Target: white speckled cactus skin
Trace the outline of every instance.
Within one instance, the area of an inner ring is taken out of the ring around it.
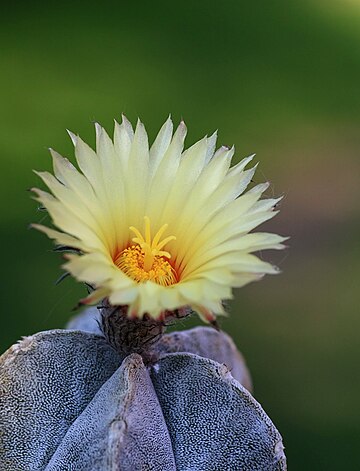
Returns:
[[[110,346],[102,335],[97,323],[98,313],[93,309],[80,315],[68,325],[69,330],[54,330],[33,335],[13,346],[0,357],[0,471],[7,471],[202,471],[257,471],[286,470],[286,462],[280,434],[264,411],[248,391],[251,387],[251,380],[243,359],[228,336],[211,328],[201,327],[187,331],[165,334],[157,344],[152,346],[155,362],[145,365],[141,356],[135,353],[123,357]]]

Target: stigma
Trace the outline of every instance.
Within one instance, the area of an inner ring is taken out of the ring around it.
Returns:
[[[135,236],[132,240],[135,244],[128,247],[118,254],[114,262],[125,274],[139,283],[147,281],[152,281],[163,286],[167,286],[178,282],[176,272],[169,262],[171,255],[169,252],[162,250],[169,242],[177,238],[172,235],[161,239],[169,224],[164,224],[152,238],[151,231],[151,224],[149,216],[144,216],[144,236],[138,229],[133,226],[129,228]]]

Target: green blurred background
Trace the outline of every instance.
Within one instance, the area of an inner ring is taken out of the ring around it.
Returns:
[[[201,0],[196,2],[143,1],[131,2],[14,2],[1,10],[0,90],[1,96],[0,124],[2,289],[2,328],[0,334],[1,352],[22,336],[64,325],[84,288],[69,279],[59,286],[53,284],[60,273],[58,256],[51,253],[51,242],[40,234],[27,229],[28,223],[42,221],[45,214],[38,212],[26,189],[40,183],[31,169],[51,169],[47,147],[51,146],[63,154],[72,156],[72,147],[64,129],[71,129],[93,144],[94,140],[93,121],[97,120],[110,130],[123,111],[134,124],[139,115],[147,127],[151,140],[170,112],[176,123],[183,116],[189,128],[187,145],[219,128],[219,144],[236,144],[238,159],[256,151],[260,164],[255,181],[272,181],[268,196],[285,194],[279,216],[262,228],[291,236],[289,251],[264,254],[264,258],[279,264],[284,273],[239,290],[230,306],[231,316],[222,322],[223,329],[231,333],[246,356],[254,378],[255,395],[283,434],[290,470],[360,470],[358,445],[360,436],[359,301],[360,103],[360,2],[347,0],[297,1],[280,0],[251,2],[242,0],[218,2]]]

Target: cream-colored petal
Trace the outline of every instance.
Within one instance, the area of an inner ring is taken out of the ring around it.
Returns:
[[[145,214],[149,216],[155,229],[161,227],[166,221],[166,215],[163,214],[165,206],[169,203],[169,196],[172,191],[179,166],[187,130],[185,123],[181,122],[177,129],[163,158],[159,164],[155,173],[152,178],[149,190],[145,212]]]
[[[207,139],[205,138],[195,144],[189,149],[183,153],[181,159],[179,167],[164,209],[163,216],[164,221],[170,224],[174,232],[177,231],[179,224],[179,217],[182,213],[183,208],[190,193],[204,166],[207,150]]]
[[[186,300],[187,304],[196,303],[203,303],[204,300],[209,301],[217,301],[221,299],[230,299],[232,296],[231,291],[231,287],[227,285],[221,284],[216,283],[206,279],[198,279],[194,280],[190,280],[186,282],[180,283],[177,287],[182,297]]]
[[[106,240],[106,232],[105,232],[89,209],[87,205],[82,202],[72,190],[62,184],[52,175],[48,172],[34,172],[40,177],[60,203],[68,210],[70,214],[77,218],[81,221],[97,234],[101,239]]]
[[[66,257],[68,261],[63,266],[64,269],[68,271],[80,281],[82,281],[93,284],[97,287],[102,285],[106,287],[106,282],[114,276],[114,272],[117,268],[102,255],[98,253],[93,253],[89,254],[81,255],[68,254]]]
[[[206,323],[215,321],[217,315],[227,316],[227,315],[221,302],[204,301],[200,304],[193,303],[190,305],[193,310],[198,313],[201,319]]]
[[[91,250],[91,248],[87,247],[83,242],[78,239],[71,236],[62,232],[60,232],[40,224],[31,224],[31,227],[36,229],[45,234],[50,238],[54,240],[57,244],[68,247],[78,249],[84,252]]]
[[[191,304],[192,302],[199,303],[203,299],[204,291],[204,284],[203,280],[197,280],[193,281],[182,282],[178,286],[178,290],[181,295],[186,301],[187,303]]]
[[[121,290],[128,289],[139,286],[134,280],[129,277],[119,269],[116,266],[116,272],[115,270],[114,275],[110,281],[109,279],[108,285],[114,293]]]
[[[240,234],[236,234],[236,227],[231,229],[228,233],[224,232],[219,232],[217,237],[212,238],[197,251],[192,260],[199,264],[204,263],[208,260],[229,252],[240,251],[245,253],[254,252],[267,249],[274,249],[278,250],[284,248],[283,242],[289,238],[283,237],[273,234],[265,233],[243,234],[240,229]],[[188,264],[189,270],[191,265],[191,261]]]
[[[278,198],[264,199],[260,201],[259,201],[253,206],[252,211],[254,213],[258,212],[262,212],[270,210],[278,205],[278,204],[283,198],[284,197],[280,197]]]
[[[215,131],[208,139],[208,146],[205,160],[205,164],[206,164],[213,158],[215,151],[216,147],[217,135],[217,131]]]
[[[227,241],[221,244],[217,245],[210,249],[205,251],[195,257],[194,258],[194,265],[200,266],[207,263],[208,261],[228,253],[231,252],[242,252],[245,254],[251,251],[261,250],[255,244],[253,248],[246,239],[246,236],[243,237],[235,238]],[[280,236],[275,243],[270,243],[270,248],[275,248],[279,245]],[[187,267],[190,271],[192,265],[190,262]],[[261,241],[259,245],[261,248]],[[267,244],[265,242],[265,247]],[[252,236],[255,234],[251,234]]]
[[[206,205],[206,208],[198,214],[188,226],[187,232],[182,240],[178,239],[176,243],[172,243],[171,247],[175,246],[177,255],[176,260],[176,265],[181,269],[204,247],[208,245],[214,239],[218,238],[219,234],[226,233],[236,234],[240,232],[240,227],[244,221],[244,215],[249,212],[261,195],[261,192],[247,192],[218,211],[214,214],[210,212],[215,209],[210,205]]]
[[[177,308],[182,307],[182,305],[187,303],[180,300],[180,294],[177,286],[176,285],[174,286],[170,286],[161,290],[159,294],[160,294],[160,302],[162,307],[167,310],[173,310]]]
[[[112,305],[128,305],[134,302],[137,298],[139,295],[139,288],[136,286],[131,286],[133,287],[128,287],[112,291],[109,297],[109,300]]]
[[[93,291],[86,297],[80,300],[80,304],[87,305],[93,305],[98,303],[102,300],[109,295],[109,291],[106,287],[102,287]]]
[[[161,290],[161,286],[154,283],[148,281],[142,284],[139,288],[139,312],[142,317],[145,313],[149,313],[152,317],[157,318],[161,313],[162,308],[160,303],[159,294]]]
[[[82,174],[66,159],[56,152],[50,149],[51,154],[53,158],[53,162],[55,174],[59,180],[69,189],[73,192],[71,197],[73,201],[79,200],[88,210],[88,211],[101,229],[101,233],[107,232],[110,224],[111,224],[108,211],[104,210],[104,204],[95,193],[93,188],[87,178]]]
[[[122,163],[116,152],[112,141],[106,132],[101,126],[97,125],[97,153],[101,163],[103,179],[106,191],[107,201],[108,207],[115,233],[115,239],[117,246],[121,247],[125,244],[124,235],[128,230],[127,222],[126,197],[124,172]]]
[[[202,171],[181,211],[178,216],[178,225],[176,229],[173,225],[178,240],[181,247],[177,252],[179,258],[188,251],[193,242],[194,237],[199,231],[199,225],[201,220],[197,220],[199,216],[202,220],[208,215],[202,209],[214,191],[218,188],[225,176],[230,165],[234,150],[223,147],[214,156],[207,166]]]
[[[259,273],[276,274],[278,273],[278,269],[269,263],[263,261],[253,255],[247,253],[232,251],[234,252],[228,252],[208,260],[205,263],[200,260],[186,267],[181,276],[183,281],[184,280],[190,279],[206,271],[218,268],[227,267],[230,271],[235,272],[242,271],[252,273]]]
[[[233,149],[222,148],[211,160],[208,165],[204,167],[198,179],[195,183],[192,189],[186,204],[183,209],[184,215],[182,218],[182,224],[187,226],[188,222],[193,219],[194,215],[199,212],[210,196],[219,186],[222,182],[229,168],[234,151]]]
[[[251,282],[260,280],[263,278],[264,274],[250,273],[245,273],[242,272],[238,273],[234,273],[234,279],[232,283],[232,287],[238,288],[242,287],[250,283]]]
[[[108,184],[104,179],[103,166],[99,157],[79,136],[76,142],[75,153],[78,164],[83,173],[90,183],[101,205],[107,224],[111,226],[111,228],[108,232],[108,237],[113,253],[115,250],[117,245],[116,234],[116,228],[115,219],[113,213],[113,208],[111,202],[111,197],[107,188]]]
[[[103,171],[101,161],[95,152],[79,137],[77,137],[75,149],[75,154],[79,167],[91,185],[97,198],[102,206],[105,217],[109,224],[113,224],[113,220],[110,207],[109,209],[109,201],[105,182],[103,176]],[[112,247],[116,244],[114,231],[109,231],[108,237],[111,239]]]
[[[255,156],[255,154],[249,155],[251,156],[246,157],[239,162],[239,163],[235,165],[229,170],[228,175],[229,177],[232,176],[240,174],[245,168],[253,159]]]
[[[131,149],[128,165],[128,171],[126,183],[126,194],[125,196],[127,205],[128,221],[129,225],[137,227],[142,223],[144,215],[146,200],[146,195],[148,194],[149,178],[149,153],[148,138],[143,124],[139,121],[138,121],[135,132],[134,138]]]
[[[132,125],[125,115],[123,113],[122,116],[122,124],[129,137],[131,141],[131,143],[134,139],[134,131]]]
[[[271,219],[278,214],[279,211],[266,211],[264,212],[252,213],[247,216],[239,229],[241,232],[245,233],[250,231],[261,224]]]
[[[231,286],[233,281],[234,276],[228,268],[224,267],[217,267],[212,270],[207,270],[199,271],[197,276],[191,276],[191,279],[202,279],[207,280],[221,284],[225,284]]]
[[[101,252],[109,252],[109,245],[101,239],[102,238],[75,216],[68,212],[66,208],[58,201],[50,195],[49,195],[44,192],[40,192],[36,190],[40,196],[36,199],[44,205],[50,214],[54,223],[58,228],[71,235],[83,241],[85,245]]]
[[[289,237],[284,237],[276,234],[268,233],[252,233],[246,235],[241,238],[241,243],[238,244],[239,250],[247,250],[251,252],[255,252],[261,250],[266,250],[270,249],[279,250],[284,248],[283,242],[289,239]]]
[[[150,159],[149,174],[150,180],[156,172],[156,171],[160,163],[164,157],[169,147],[172,137],[173,129],[173,125],[170,115],[160,130],[153,144],[150,149]]]
[[[50,150],[53,160],[53,167],[56,178],[68,188],[69,188],[85,203],[92,209],[93,205],[97,206],[98,202],[92,187],[88,180],[73,166],[69,160],[63,157],[51,148]]]
[[[114,135],[114,148],[117,155],[122,165],[124,173],[124,177],[127,170],[133,136],[133,130],[130,134],[127,126],[124,121],[120,124],[115,120]]]
[[[75,153],[76,159],[80,169],[92,186],[95,192],[98,193],[99,187],[103,185],[102,179],[99,178],[102,174],[101,162],[93,149],[87,144],[78,136],[76,141],[75,148]]]
[[[209,222],[214,215],[229,204],[242,193],[250,181],[255,171],[255,166],[254,168],[240,173],[235,173],[231,176],[227,175],[223,181],[206,201],[206,202],[198,212],[197,217],[193,219],[190,225],[185,212],[177,219],[179,219],[177,227],[181,227],[181,235],[186,231],[186,238],[177,251],[178,255],[178,260],[181,261],[186,255],[190,247],[189,240],[192,241],[199,233],[205,223]],[[261,196],[260,189],[253,194]],[[186,222],[181,226],[183,220]]]
[[[224,179],[222,183],[217,190],[212,196],[212,201],[217,203],[214,207],[222,207],[236,198],[243,193],[249,184],[253,177],[258,164],[256,164],[253,168],[237,173],[229,173]]]
[[[57,179],[62,183],[68,187],[68,180],[76,180],[77,178],[81,179],[81,175],[74,166],[68,159],[63,157],[57,152],[51,148],[49,150],[53,160],[53,167],[54,173]]]

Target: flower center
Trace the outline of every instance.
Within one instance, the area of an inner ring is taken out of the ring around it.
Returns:
[[[145,238],[138,229],[132,226],[129,228],[136,236],[131,240],[138,245],[132,245],[121,252],[116,258],[114,262],[124,273],[139,283],[147,281],[152,281],[163,286],[167,286],[177,282],[177,278],[175,270],[168,261],[171,257],[169,252],[161,250],[168,242],[177,238],[174,236],[169,236],[161,240],[162,235],[166,230],[169,224],[164,224],[158,231],[152,239],[151,234],[151,225],[149,217],[145,216],[144,218],[145,224]]]

